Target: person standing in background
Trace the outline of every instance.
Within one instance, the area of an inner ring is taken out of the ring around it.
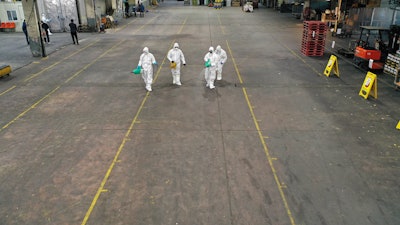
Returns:
[[[49,32],[49,28],[48,24],[42,21],[41,22],[41,26],[43,30],[43,34],[45,35],[44,39],[46,43],[47,41],[48,45],[50,43]]]
[[[27,27],[26,21],[25,18],[22,25],[22,29],[26,37],[27,44],[29,45],[29,41]]]
[[[124,0],[123,3],[124,3],[125,11],[125,16],[126,18],[130,17],[129,12],[129,4],[128,0]]]
[[[79,45],[77,34],[77,29],[78,31],[76,24],[75,24],[73,19],[72,18],[70,24],[69,22],[70,31],[73,42],[74,45],[76,40],[76,44]]]

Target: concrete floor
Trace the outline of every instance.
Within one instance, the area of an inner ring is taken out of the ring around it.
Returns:
[[[153,225],[212,225],[306,225],[369,225],[400,224],[400,142],[398,129],[400,94],[392,85],[393,78],[385,74],[378,74],[378,99],[365,99],[358,95],[366,73],[352,66],[348,59],[339,58],[340,78],[322,74],[330,56],[332,40],[345,46],[346,40],[336,40],[328,34],[325,55],[321,57],[306,57],[300,53],[303,23],[290,15],[264,8],[256,9],[254,13],[245,13],[235,6],[218,10],[206,7],[183,6],[183,2],[166,1],[142,18],[123,19],[117,29],[110,29],[104,34],[80,34],[81,45],[71,45],[69,34],[55,34],[48,58],[31,58],[22,34],[2,34],[2,62],[16,63],[11,76],[0,79],[0,224],[32,225],[41,224],[70,225],[75,224],[117,225],[122,224]],[[205,88],[203,58],[209,47],[220,45],[227,51],[228,61],[224,67],[223,80],[217,82],[215,91]],[[154,54],[159,65],[155,68],[153,92],[147,93],[141,78],[131,73],[145,45]],[[173,86],[166,54],[174,42],[179,42],[188,64],[182,70],[182,86]],[[3,45],[11,36],[18,51],[11,51],[9,44]]]

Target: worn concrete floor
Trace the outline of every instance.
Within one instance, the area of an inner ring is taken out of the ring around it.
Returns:
[[[18,47],[23,62],[13,58],[18,67],[11,75],[0,80],[0,224],[14,225],[77,225],[168,225],[263,225],[267,224],[280,225],[393,225],[400,224],[400,137],[396,126],[400,117],[400,93],[393,88],[391,76],[378,74],[378,99],[364,99],[358,94],[366,73],[355,68],[347,59],[339,58],[340,77],[332,76],[326,77],[323,72],[330,55],[331,36],[327,36],[327,49],[323,57],[306,57],[300,53],[303,26],[301,21],[271,9],[259,8],[253,13],[245,13],[235,6],[218,10],[206,7],[183,6],[183,2],[166,1],[142,18],[131,18],[121,21],[119,27],[104,34],[80,34],[81,45],[70,45],[68,34],[56,34],[54,48],[47,58],[30,60],[25,47]],[[205,88],[203,58],[209,47],[220,45],[227,51],[228,61],[224,67],[223,80],[217,82],[215,91]],[[153,91],[147,94],[141,77],[131,74],[145,45],[155,56],[159,66],[155,68]],[[174,42],[179,42],[187,61],[187,66],[182,69],[182,86],[173,86],[166,54]],[[5,40],[14,34],[0,34],[2,55],[8,51]],[[23,44],[23,34],[18,40]]]

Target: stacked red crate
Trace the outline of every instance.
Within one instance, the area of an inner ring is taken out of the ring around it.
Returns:
[[[309,56],[322,56],[324,53],[325,42],[327,30],[327,26],[324,22],[318,21],[304,21],[303,26],[303,33],[301,51],[304,55]]]

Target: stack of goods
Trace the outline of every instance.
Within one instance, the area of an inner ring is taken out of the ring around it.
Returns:
[[[232,7],[239,7],[240,5],[240,0],[233,0],[232,3]]]
[[[323,56],[324,52],[325,45],[325,41],[327,30],[327,26],[324,22],[318,21],[304,21],[303,26],[304,27],[303,34],[301,50],[302,53],[307,56]]]
[[[398,51],[397,50],[396,54],[388,54],[385,65],[384,66],[384,72],[390,75],[395,76],[397,75],[399,69],[400,59],[400,52]]]

